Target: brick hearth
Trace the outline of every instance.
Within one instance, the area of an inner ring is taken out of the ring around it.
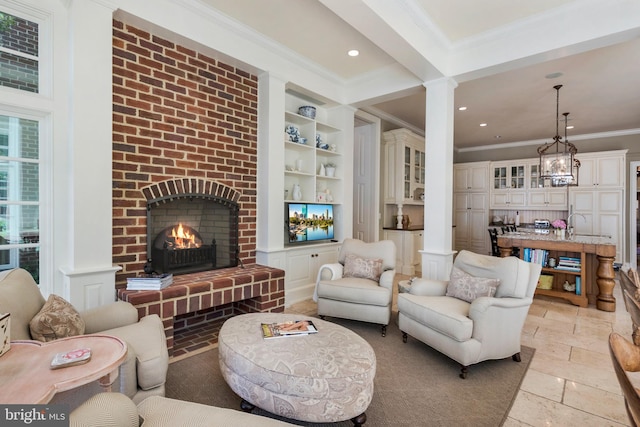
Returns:
[[[202,344],[198,340],[199,329],[202,330],[219,327],[221,321],[233,315],[252,312],[284,312],[284,271],[277,269],[254,264],[245,268],[241,267],[207,271],[176,276],[172,285],[160,291],[128,291],[122,288],[118,292],[119,298],[132,304],[138,309],[139,317],[151,314],[159,314],[164,326],[170,355],[178,356],[194,345]],[[189,330],[189,338],[182,337],[180,347],[176,349],[175,326]]]

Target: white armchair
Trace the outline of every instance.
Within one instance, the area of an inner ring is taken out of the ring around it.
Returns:
[[[541,271],[541,265],[526,262],[514,257],[500,258],[461,251],[454,261],[451,281],[442,281],[423,279],[414,280],[408,293],[398,294],[399,327],[403,334],[403,341],[407,342],[407,334],[414,337],[461,364],[461,378],[466,378],[469,365],[492,359],[501,359],[511,356],[514,361],[520,362],[520,349],[521,333]]]
[[[322,319],[326,316],[335,317],[374,323],[382,325],[382,337],[386,336],[386,327],[389,323],[391,315],[393,281],[395,273],[396,247],[392,241],[386,240],[369,243],[354,239],[345,239],[341,247],[337,263],[323,265],[318,272],[314,299],[318,304],[318,314]]]
[[[118,378],[114,384],[114,389],[130,397],[137,403],[152,395],[164,396],[169,357],[166,344],[166,337],[163,324],[158,315],[146,316],[139,320],[137,309],[129,303],[119,301],[78,313],[85,326],[84,334],[100,333],[115,336],[126,341],[128,350],[126,359],[119,368]],[[33,340],[30,324],[33,318],[37,316],[46,302],[30,273],[23,269],[19,268],[0,272],[0,313],[11,313],[11,340]],[[54,403],[69,403],[73,408],[97,391],[93,383],[80,388],[62,393],[54,398]]]

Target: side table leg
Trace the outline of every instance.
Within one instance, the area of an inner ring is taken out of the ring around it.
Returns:
[[[597,278],[596,281],[599,291],[596,302],[596,306],[599,310],[611,312],[615,311],[616,305],[616,301],[613,295],[613,291],[615,284],[615,272],[613,266],[615,258],[597,255],[598,265],[596,273]]]
[[[99,385],[100,385],[104,392],[111,392],[112,390],[112,385],[117,378],[118,376],[118,369],[115,369],[115,370],[105,375],[98,380]]]

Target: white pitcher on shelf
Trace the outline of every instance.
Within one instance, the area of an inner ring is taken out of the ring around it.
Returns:
[[[321,176],[325,176],[326,174],[324,163],[323,165],[321,162],[318,175]]]
[[[298,184],[294,184],[293,187],[293,193],[292,193],[294,201],[298,201],[302,199],[302,195],[300,185]]]

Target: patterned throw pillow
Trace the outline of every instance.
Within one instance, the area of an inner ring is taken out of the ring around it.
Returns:
[[[33,339],[46,342],[65,337],[80,335],[84,334],[85,328],[85,323],[79,314],[71,304],[64,299],[52,293],[39,312],[30,322],[30,331]]]
[[[500,283],[500,279],[482,278],[472,276],[461,270],[453,266],[449,283],[446,291],[446,295],[466,301],[470,303],[478,297],[487,296],[491,297],[495,295],[496,290]]]
[[[345,257],[345,261],[343,273],[343,277],[352,277],[370,279],[378,282],[382,273],[382,259],[362,258],[352,254],[347,254]]]

